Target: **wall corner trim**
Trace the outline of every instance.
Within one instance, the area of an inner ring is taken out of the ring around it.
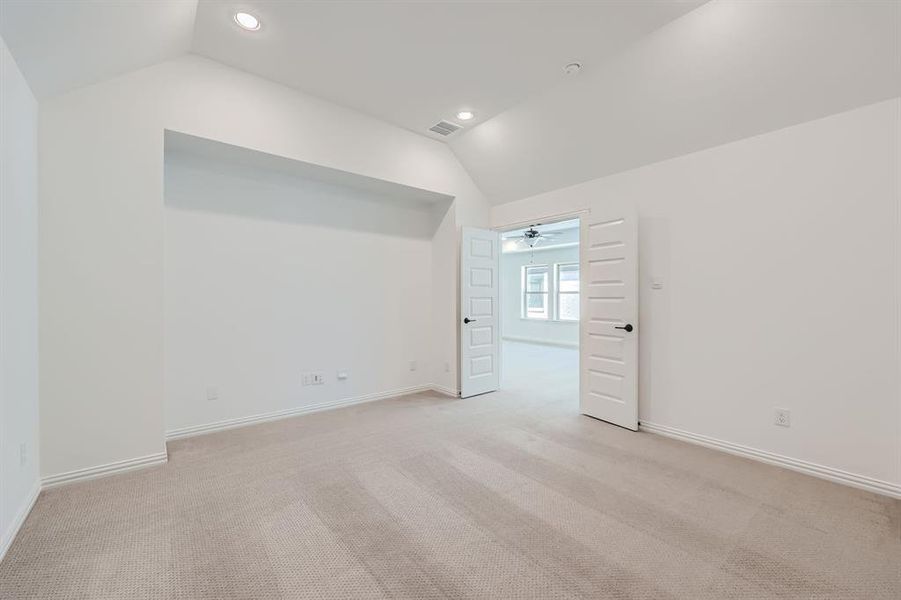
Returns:
[[[42,478],[41,482],[44,489],[55,487],[59,485],[89,480],[109,475],[118,474],[133,470],[163,464],[169,459],[166,451],[144,456],[66,472]]]
[[[20,509],[7,531],[2,533],[3,537],[0,540],[0,561],[2,561],[15,539],[20,530],[35,504],[42,488],[40,481],[38,479],[34,484],[25,502]]]
[[[808,475],[875,493],[901,499],[901,485],[872,478],[762,450],[757,449],[659,424],[641,421],[639,425],[640,430],[703,446],[739,456],[785,468]]]

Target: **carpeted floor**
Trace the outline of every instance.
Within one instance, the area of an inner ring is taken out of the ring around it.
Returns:
[[[901,502],[646,433],[633,433],[578,415],[571,389],[525,391],[514,389],[461,401],[434,394],[416,395],[173,442],[166,466],[44,491],[0,568],[0,599],[178,599],[481,598],[500,599],[605,598],[685,599],[773,598],[897,600],[901,595]]]

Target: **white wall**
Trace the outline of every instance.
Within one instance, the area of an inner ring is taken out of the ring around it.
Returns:
[[[901,102],[898,98],[493,208],[493,224],[538,220],[544,215],[586,208],[590,198],[629,198],[637,204],[640,217],[640,420],[675,428],[884,481],[897,487],[901,482],[901,254],[901,191],[899,187]],[[791,429],[772,425],[774,406],[792,410]],[[663,279],[663,290],[648,289],[651,277]]]
[[[344,187],[206,159],[166,154],[165,306],[166,430],[170,431],[228,420],[427,386],[431,383],[431,239],[437,225],[432,203],[399,201]],[[301,386],[303,372],[324,372],[325,385]],[[206,399],[209,386],[217,389],[217,400]],[[347,372],[347,380],[337,381],[337,371]],[[417,361],[417,369],[411,372],[409,362]]]
[[[530,264],[530,252],[525,252],[502,253],[500,261],[501,276],[502,328],[502,337],[508,339],[577,347],[579,342],[579,333],[578,322],[567,321],[526,319],[522,318],[521,273],[523,266]],[[536,249],[534,253],[533,265],[549,265],[551,280],[553,277],[553,265],[564,263],[579,263],[579,246],[570,246],[562,248]]]
[[[38,110],[36,101],[2,39],[0,39],[0,559],[7,548],[37,489],[39,448],[38,439],[38,288],[37,255],[38,238],[37,139]],[[25,450],[24,465],[20,459],[20,448]]]
[[[431,261],[452,262],[457,254],[455,228],[462,224],[485,224],[488,215],[481,194],[445,145],[338,106],[196,56],[187,56],[60,96],[42,104],[40,118],[41,403],[42,474],[48,476],[163,452],[164,412],[164,277],[163,130],[169,129],[277,155],[448,194],[456,198],[441,235],[436,237]],[[456,387],[456,339],[440,337],[428,366],[437,382]],[[454,305],[449,303],[433,311],[432,331],[455,325]],[[446,291],[455,275],[436,276],[432,284]],[[453,360],[448,372],[433,367]]]

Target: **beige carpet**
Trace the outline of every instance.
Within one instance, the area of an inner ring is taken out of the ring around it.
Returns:
[[[567,598],[723,599],[730,598],[901,599],[901,502],[645,433],[632,433],[576,414],[573,400],[516,389],[462,401],[427,393],[173,442],[168,465],[44,491],[0,569],[0,597],[4,599],[145,598],[215,599],[442,598],[540,599]]]

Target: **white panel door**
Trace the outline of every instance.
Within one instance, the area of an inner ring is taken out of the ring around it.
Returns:
[[[637,330],[638,300],[638,231],[637,214],[633,205],[605,200],[592,200],[588,217],[582,219],[583,274],[582,279],[582,313],[584,322],[581,331],[581,413],[633,430],[638,430],[638,334]]]
[[[461,256],[460,352],[461,378],[461,398],[498,390],[499,385],[499,234],[493,231],[464,227],[462,231]]]

